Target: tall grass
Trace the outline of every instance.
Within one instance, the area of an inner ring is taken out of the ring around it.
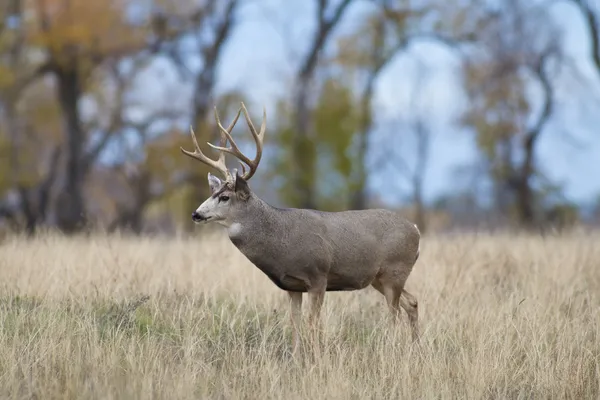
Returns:
[[[546,238],[523,235],[473,235],[423,237],[421,256],[406,286],[418,298],[422,338],[419,346],[411,345],[407,318],[397,327],[391,322],[383,297],[373,289],[327,294],[322,319],[325,332],[321,353],[292,359],[287,296],[258,271],[224,237],[156,239],[98,235],[71,239],[49,234],[30,241],[13,236],[0,245],[0,398],[74,398],[257,399],[478,398],[600,398],[600,234],[574,234]]]

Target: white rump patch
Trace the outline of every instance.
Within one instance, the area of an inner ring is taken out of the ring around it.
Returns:
[[[418,234],[419,234],[419,237],[421,235],[420,231],[417,225],[415,224],[413,224],[415,228],[416,229]]]

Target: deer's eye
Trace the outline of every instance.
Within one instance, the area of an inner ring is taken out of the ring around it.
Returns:
[[[219,201],[225,202],[229,200],[229,196],[223,195],[225,196],[220,196],[219,199]]]

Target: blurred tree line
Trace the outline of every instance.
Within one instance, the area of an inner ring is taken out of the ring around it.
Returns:
[[[562,187],[545,175],[535,154],[558,107],[556,82],[559,74],[576,73],[578,67],[565,53],[557,20],[550,15],[551,1],[510,0],[500,7],[487,0],[450,1],[432,0],[311,0],[313,18],[305,49],[295,64],[292,80],[269,114],[265,158],[253,186],[264,198],[284,205],[329,210],[358,209],[382,205],[369,184],[380,171],[394,170],[393,175],[381,180],[390,192],[402,180],[406,199],[394,207],[402,208],[425,230],[484,221],[534,228],[551,224],[565,227],[584,218],[579,207],[565,199]],[[3,226],[33,234],[40,226],[51,226],[69,234],[93,227],[139,232],[190,227],[189,215],[208,194],[207,168],[181,155],[179,146],[190,147],[189,126],[193,126],[201,144],[216,138],[212,107],[217,104],[223,121],[232,116],[242,99],[257,111],[263,104],[253,104],[246,92],[232,91],[216,94],[217,73],[224,51],[251,0],[1,0],[0,7],[0,216]],[[424,202],[425,173],[430,164],[430,147],[442,133],[429,118],[423,89],[428,75],[424,68],[413,83],[406,118],[383,125],[378,119],[375,92],[380,77],[393,62],[418,40],[431,40],[455,53],[461,64],[461,82],[469,104],[455,124],[473,135],[480,159],[462,171],[472,182],[429,205]],[[590,58],[600,77],[599,12],[584,0],[566,0],[580,11],[591,39]],[[600,199],[585,218],[599,221]],[[490,182],[487,201],[482,201],[479,182]],[[336,29],[352,11],[353,24],[343,31]],[[173,72],[175,84],[155,73],[166,70]]]

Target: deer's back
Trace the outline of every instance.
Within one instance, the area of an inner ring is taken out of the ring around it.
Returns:
[[[372,210],[350,211],[323,214],[329,234],[329,238],[336,251],[336,258],[340,264],[355,264],[363,262],[368,262],[377,264],[386,263],[396,263],[413,264],[419,248],[420,234],[416,226],[397,213],[389,210],[377,209]]]
[[[309,210],[298,210],[296,223],[303,221],[302,227],[297,229],[298,235],[292,234],[294,243],[302,243],[306,238],[306,232],[310,232],[312,246],[300,246],[293,256],[303,258],[300,253],[327,254],[328,282],[328,290],[350,290],[363,288],[371,283],[375,277],[384,268],[412,267],[416,260],[419,249],[420,233],[416,226],[397,213],[389,210],[373,209],[369,210],[334,212],[324,212]]]

